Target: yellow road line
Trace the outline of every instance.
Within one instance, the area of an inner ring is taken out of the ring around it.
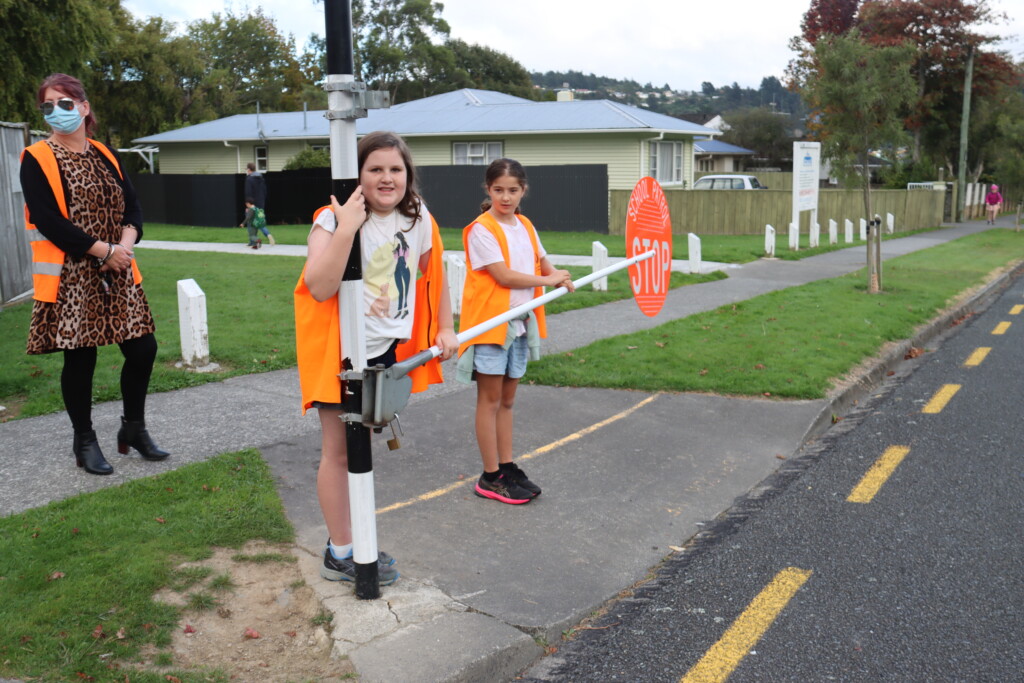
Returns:
[[[1001,322],[993,329],[992,334],[995,335],[1001,335],[1005,333],[1011,326],[1011,322],[1005,321]]]
[[[519,460],[526,460],[551,451],[565,444],[578,439],[628,416],[651,402],[661,394],[654,394],[631,407],[619,413],[547,445],[543,446],[520,457]],[[409,506],[419,502],[424,502],[439,497],[470,483],[475,483],[476,479],[466,479],[434,490],[408,500],[399,502],[377,509],[376,513],[381,514]]]
[[[1020,314],[1023,309],[1024,311],[1024,305],[1020,304],[1013,306],[1010,311],[1010,315],[1016,315]]]
[[[723,683],[763,635],[792,598],[811,575],[813,571],[790,567],[779,572],[768,586],[756,597],[716,644],[709,649],[698,663],[680,679],[680,683]]]
[[[959,390],[962,385],[952,384],[947,384],[942,387],[922,409],[922,413],[933,414],[940,413],[946,405]]]
[[[896,468],[910,451],[909,447],[901,446],[890,446],[875,462],[848,496],[847,501],[857,503],[869,503],[888,479]]]
[[[979,347],[973,352],[965,362],[963,366],[970,367],[975,367],[981,364],[991,350],[991,347]]]

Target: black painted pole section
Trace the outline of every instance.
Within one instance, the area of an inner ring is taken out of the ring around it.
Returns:
[[[354,83],[351,14],[350,0],[325,0],[325,25],[328,102],[331,135],[332,191],[340,203],[346,202],[358,185],[354,103],[354,93],[349,86]],[[346,422],[346,441],[348,457],[348,474],[353,542],[353,557],[356,571],[355,594],[358,599],[375,599],[380,597],[378,574],[371,443],[369,429],[356,420]],[[343,370],[363,371],[365,365],[365,345],[362,310],[362,279],[360,237],[358,233],[354,240],[339,292],[339,305],[341,309]],[[361,382],[349,381],[347,394],[343,399],[348,414],[361,414]],[[343,110],[349,111],[346,116],[339,116]]]

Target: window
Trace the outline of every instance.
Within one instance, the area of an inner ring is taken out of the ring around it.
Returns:
[[[254,161],[257,171],[264,172],[268,170],[268,148],[265,146],[256,146],[254,149]]]
[[[325,151],[330,152],[330,145],[309,145],[313,151]]]
[[[454,142],[452,148],[453,165],[487,165],[503,156],[503,142]]]
[[[698,160],[698,171],[703,172],[713,171],[713,159],[709,158],[703,158]]]
[[[683,156],[683,142],[650,142],[650,175],[663,184],[682,184]]]

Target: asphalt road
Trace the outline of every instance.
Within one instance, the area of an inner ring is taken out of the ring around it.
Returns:
[[[1024,408],[1024,280],[1018,279],[987,311],[956,326],[922,356],[906,362],[858,410],[717,519],[714,526],[663,565],[655,578],[624,599],[610,604],[606,612],[524,674],[523,679],[538,681],[769,681],[1024,681],[1024,552],[1021,543],[1024,460],[1020,443]],[[876,462],[888,452],[894,469],[873,479],[878,491],[862,493],[858,503],[848,500]],[[949,401],[937,412],[923,412],[932,399],[948,386]],[[991,349],[978,366],[964,364],[980,348]]]

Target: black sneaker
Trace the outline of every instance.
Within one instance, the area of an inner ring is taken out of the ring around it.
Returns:
[[[355,581],[356,573],[355,563],[353,557],[339,560],[334,557],[328,548],[324,548],[324,560],[320,570],[321,578],[332,581]],[[387,553],[380,552],[378,559],[378,584],[384,586],[393,584],[399,577],[399,573],[393,566],[396,560]]]
[[[502,471],[508,479],[527,491],[534,497],[539,496],[542,492],[541,488],[529,480],[525,472],[521,469],[515,463],[511,463],[511,467],[507,466]]]
[[[488,482],[482,474],[474,489],[475,495],[484,498],[490,498],[508,504],[518,505],[528,503],[533,499],[533,495],[528,491],[512,481],[503,473],[498,476],[493,482]]]

